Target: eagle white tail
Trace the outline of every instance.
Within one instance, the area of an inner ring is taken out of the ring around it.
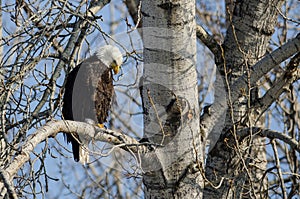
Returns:
[[[89,163],[89,152],[87,148],[85,147],[87,146],[80,146],[79,151],[79,162],[83,164],[85,164]]]

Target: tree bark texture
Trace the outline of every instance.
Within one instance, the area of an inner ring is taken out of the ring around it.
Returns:
[[[144,172],[145,198],[200,198],[202,195],[203,182],[199,169],[194,170],[199,167],[202,161],[201,148],[199,136],[199,114],[196,67],[195,69],[196,58],[195,6],[195,2],[187,0],[166,1],[158,0],[148,0],[143,2],[142,8],[143,18],[144,67],[144,71],[142,87],[142,93],[144,108],[144,136],[150,143],[154,143],[159,146],[154,147],[151,153],[146,154],[142,160],[142,164]]]
[[[233,140],[241,128],[252,126],[259,126],[259,123],[255,123],[257,119],[248,117],[245,121],[246,111],[250,106],[252,102],[258,101],[258,91],[256,87],[249,87],[245,92],[241,91],[240,98],[236,101],[230,101],[230,91],[229,94],[229,101],[231,106],[228,110],[226,126],[229,127],[224,129],[218,142],[208,155],[206,169],[206,177],[215,185],[219,184],[223,176],[225,179],[220,188],[216,189],[209,185],[206,186],[204,192],[205,198],[225,198],[262,197],[266,192],[266,183],[261,183],[263,174],[266,168],[265,143],[264,139],[252,137],[249,131],[250,138],[239,143],[228,139],[230,136]],[[248,77],[251,78],[251,66],[253,65],[265,55],[271,37],[274,32],[278,14],[276,9],[281,7],[283,1],[260,1],[256,0],[244,1],[236,1],[233,7],[233,13],[228,8],[227,18],[230,22],[223,45],[223,62],[218,66],[228,83],[228,90],[230,90],[230,86],[234,84],[237,79],[248,72]],[[237,124],[232,128],[232,123]],[[247,192],[248,194],[242,195]]]

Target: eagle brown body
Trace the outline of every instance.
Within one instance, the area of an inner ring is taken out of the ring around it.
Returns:
[[[106,64],[100,59],[98,54],[95,54],[76,67],[69,73],[65,87],[65,92],[63,100],[63,107],[62,111],[63,119],[68,120],[80,121],[84,122],[88,119],[90,119],[101,124],[105,123],[107,119],[110,110],[114,92],[112,68]],[[80,140],[78,135],[75,131],[73,134],[65,133],[65,135],[67,142],[72,144],[73,155],[75,161],[80,161],[80,143],[76,140]],[[117,55],[119,56],[122,54],[118,51]],[[117,63],[115,60],[109,62]],[[120,62],[120,57],[118,57],[118,62]]]

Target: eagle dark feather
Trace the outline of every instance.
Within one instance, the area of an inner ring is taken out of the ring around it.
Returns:
[[[111,70],[105,70],[98,82],[95,94],[95,107],[97,119],[98,123],[101,124],[105,123],[109,113],[111,106],[114,93],[113,81],[112,74]]]
[[[74,83],[79,69],[80,69],[80,65],[77,66],[77,67],[73,69],[69,75],[68,74],[67,81],[65,87],[65,91],[63,101],[63,107],[62,111],[63,119],[68,120],[74,120],[73,116],[72,105],[72,96]],[[77,138],[79,137],[75,134],[71,135],[72,134],[66,134],[65,132],[64,136],[67,141],[67,143],[71,143],[72,144],[72,148],[74,159],[75,161],[79,161],[79,144],[73,136],[76,136]]]
[[[112,98],[114,94],[113,80],[112,73],[111,69],[99,60],[97,56],[94,55],[76,67],[69,73],[65,87],[65,92],[63,102],[63,107],[62,112],[64,120],[71,120],[80,121],[84,122],[87,119],[91,119],[101,124],[105,123],[108,116],[111,105]],[[77,140],[79,140],[79,136],[74,131],[74,134],[65,134],[67,142],[72,144],[72,148],[75,162],[80,160],[79,154],[80,146]]]

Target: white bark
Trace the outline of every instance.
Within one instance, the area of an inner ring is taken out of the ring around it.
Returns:
[[[159,0],[151,1],[143,1],[142,8],[143,20],[144,64],[143,87],[143,98],[145,110],[144,121],[144,132],[149,141],[164,146],[155,148],[151,159],[147,153],[143,160],[145,192],[145,198],[201,198],[203,183],[199,170],[194,172],[190,168],[197,163],[201,164],[201,148],[199,132],[199,114],[197,84],[197,77],[195,65],[196,61],[195,7],[195,2],[187,0],[173,1],[165,1]]]

